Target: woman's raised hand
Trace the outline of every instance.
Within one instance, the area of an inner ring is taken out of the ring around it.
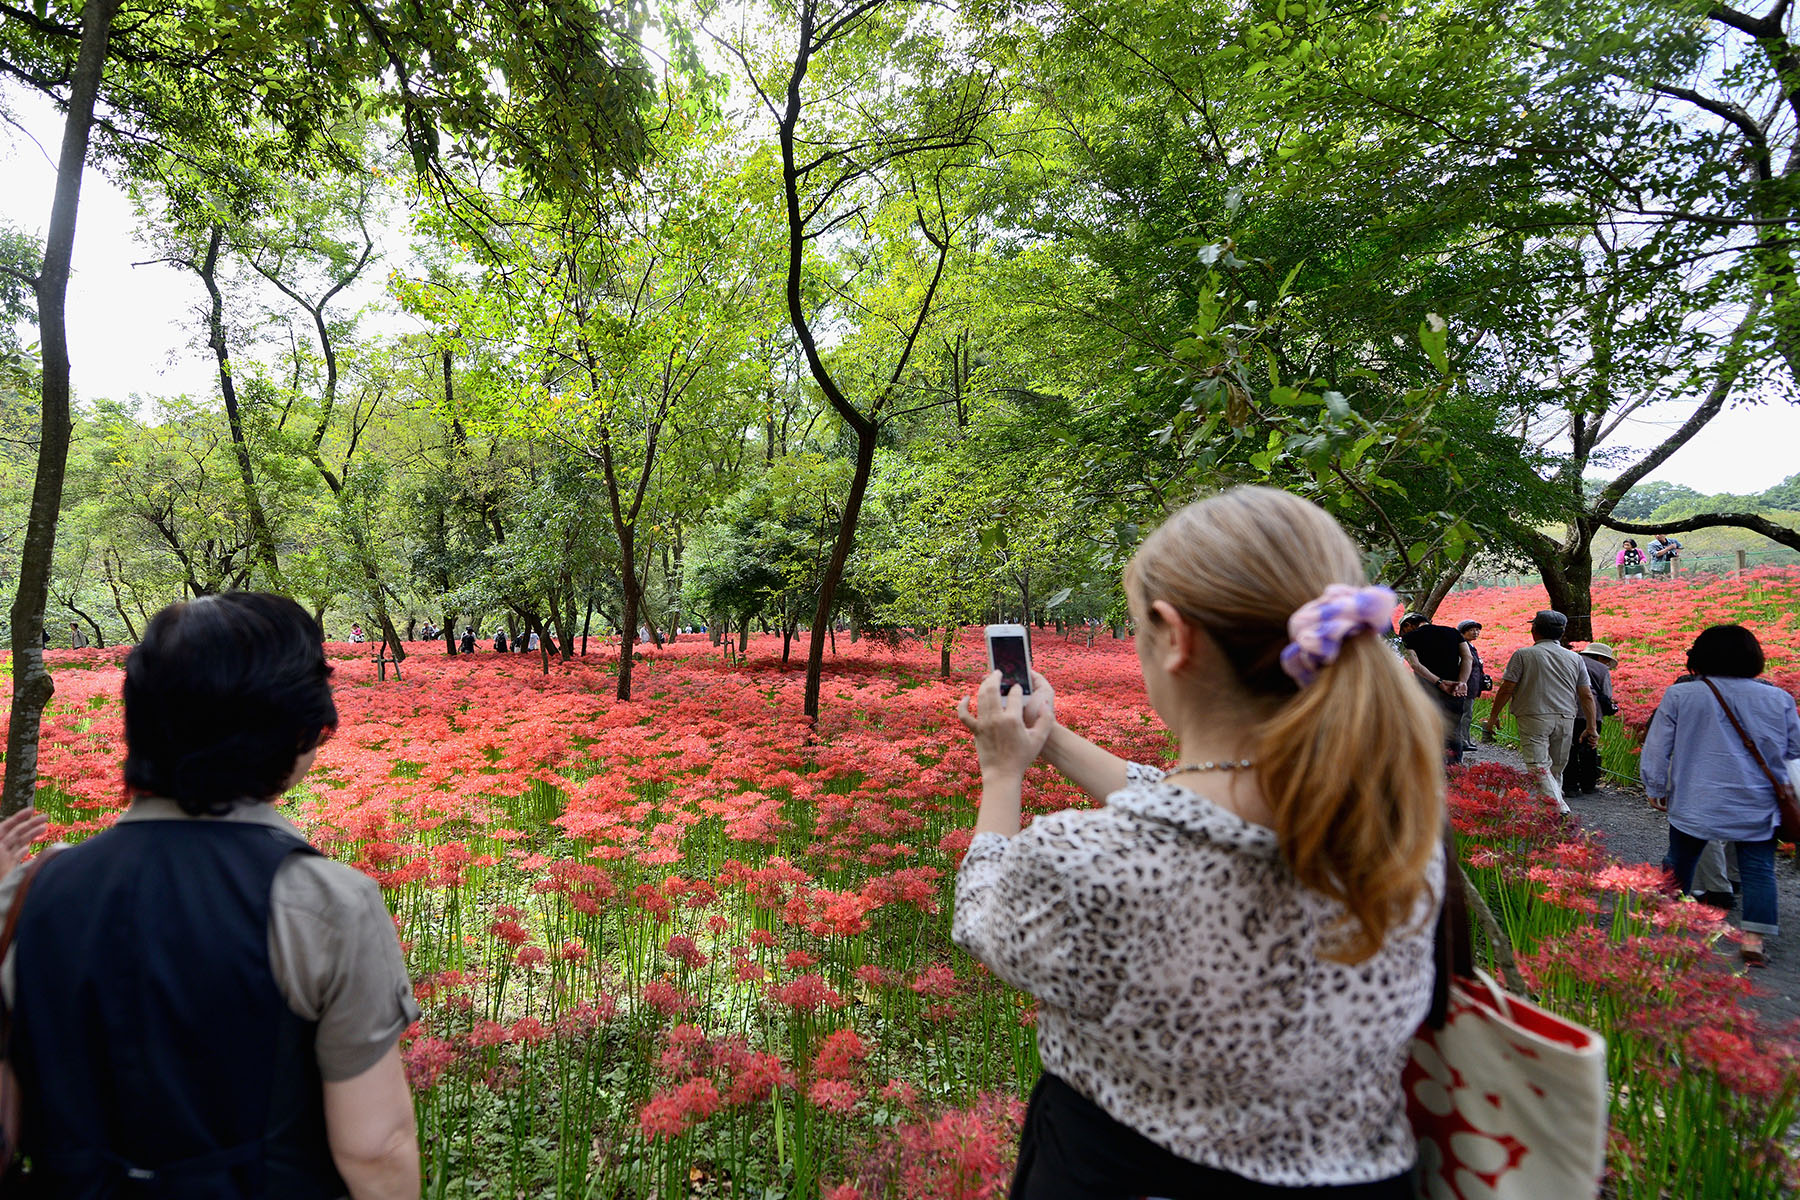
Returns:
[[[30,845],[44,835],[48,828],[48,819],[34,807],[26,807],[0,821],[0,876],[4,876],[20,863]]]
[[[1003,697],[1001,691],[1001,672],[992,670],[977,690],[973,712],[967,696],[957,703],[957,716],[974,736],[984,779],[991,773],[1018,780],[1038,756],[1055,725],[1054,694],[1045,677],[1032,672],[1033,694],[1029,698],[1021,696],[1016,686]]]

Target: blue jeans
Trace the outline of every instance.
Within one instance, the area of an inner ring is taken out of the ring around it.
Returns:
[[[1774,869],[1775,839],[1771,837],[1764,841],[1735,841],[1742,889],[1742,930],[1771,936],[1779,933]],[[1691,892],[1696,866],[1706,845],[1706,840],[1686,833],[1670,825],[1670,851],[1672,868],[1683,892]]]

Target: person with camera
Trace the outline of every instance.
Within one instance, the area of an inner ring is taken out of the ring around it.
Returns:
[[[318,854],[272,806],[303,777],[337,722],[319,626],[293,600],[265,593],[227,593],[170,606],[153,617],[125,666],[125,784],[134,799],[113,827],[71,847],[48,851],[0,881],[0,909],[17,920],[0,979],[11,1022],[8,1064],[20,1102],[19,1148],[30,1164],[27,1194],[58,1197],[149,1196],[386,1200],[418,1197],[419,1167],[412,1102],[397,1045],[419,1013],[391,918],[373,879]]]
[[[1680,542],[1666,533],[1658,532],[1648,544],[1649,568],[1652,574],[1672,578],[1674,567],[1679,557],[1681,546]]]
[[[1382,639],[1395,604],[1392,592],[1367,586],[1358,549],[1323,509],[1282,491],[1243,487],[1185,507],[1143,542],[1123,580],[1148,698],[1180,749],[1173,769],[1129,764],[1059,723],[1052,684],[1033,671],[1031,695],[1002,694],[998,670],[957,711],[975,738],[983,784],[974,835],[958,876],[952,937],[1002,979],[1036,996],[1042,1075],[1028,1105],[1011,1195],[1017,1200],[1138,1196],[1223,1198],[1306,1195],[1392,1200],[1412,1197],[1415,1150],[1399,1079],[1433,986],[1433,918],[1443,889],[1443,779],[1440,714]],[[1026,768],[1041,756],[1100,806],[1039,816],[1021,831],[1021,787]]]

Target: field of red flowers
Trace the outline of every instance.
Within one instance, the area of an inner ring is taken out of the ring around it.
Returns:
[[[454,657],[421,645],[398,682],[377,683],[364,647],[334,646],[342,724],[289,813],[317,844],[378,878],[396,915],[425,1015],[404,1044],[426,1151],[426,1196],[980,1198],[1003,1195],[1023,1098],[1036,1074],[1033,1004],[958,953],[948,938],[953,876],[972,824],[977,762],[951,708],[980,671],[978,639],[965,638],[951,683],[935,679],[936,651],[840,641],[816,730],[799,718],[801,673],[780,668],[778,638],[754,640],[744,665],[730,665],[700,637],[646,653],[630,704],[611,699],[610,654],[541,669],[536,655]],[[1760,1030],[1741,1002],[1746,983],[1713,967],[1711,910],[1665,900],[1645,873],[1606,863],[1589,842],[1569,842],[1520,778],[1490,765],[1458,776],[1451,799],[1472,872],[1517,945],[1532,987],[1553,1004],[1609,1032],[1616,1094],[1612,1189],[1620,1197],[1782,1196],[1795,1174],[1787,1146],[1797,1098],[1792,1051]],[[52,652],[57,690],[43,750],[43,806],[65,837],[109,824],[121,802],[118,652]],[[1061,719],[1131,758],[1162,760],[1167,742],[1147,709],[1129,641],[1067,639],[1042,631],[1037,662],[1058,684]],[[1026,802],[1037,813],[1078,802],[1073,790],[1034,770]]]
[[[1685,670],[1685,656],[1698,631],[1712,624],[1738,623],[1755,631],[1769,660],[1765,677],[1800,698],[1800,568],[1759,568],[1741,576],[1697,575],[1668,582],[1600,580],[1593,593],[1593,639],[1611,645],[1620,661],[1613,674],[1615,696],[1625,725],[1641,736],[1664,689]],[[1438,610],[1437,622],[1452,625],[1469,618],[1484,623],[1480,647],[1489,673],[1498,678],[1511,651],[1530,644],[1529,625],[1533,614],[1546,605],[1543,591],[1535,587],[1473,589],[1451,593]]]

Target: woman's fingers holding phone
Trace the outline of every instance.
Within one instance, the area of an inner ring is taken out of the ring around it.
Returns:
[[[1025,699],[1015,686],[1003,700],[1000,671],[990,672],[977,690],[973,713],[966,697],[957,705],[957,716],[974,735],[979,759],[984,772],[997,771],[1021,776],[1042,749],[1051,727],[1051,722],[1039,721],[1028,727],[1025,717]]]
[[[1026,724],[1035,728],[1046,716],[1053,725],[1055,721],[1055,695],[1053,687],[1043,675],[1034,669],[1030,673],[1032,688],[1030,696],[1026,698],[1023,716]]]

